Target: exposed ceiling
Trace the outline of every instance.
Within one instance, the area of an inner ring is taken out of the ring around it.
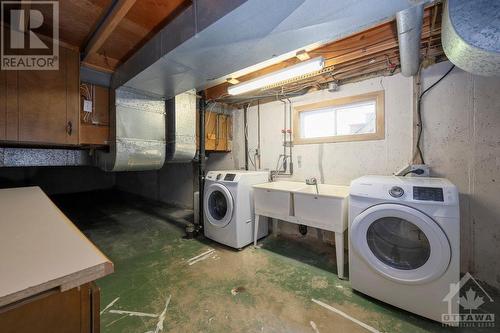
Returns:
[[[225,77],[236,76],[241,82],[299,62],[294,56],[296,51],[304,48],[313,56],[325,56],[327,69],[310,83],[315,85],[334,80],[345,80],[379,71],[393,72],[398,70],[399,60],[397,36],[394,20],[395,13],[427,0],[357,0],[353,1],[305,0],[272,1],[264,0],[60,0],[60,39],[63,44],[81,50],[83,64],[88,67],[113,73],[113,86],[125,86],[164,97],[170,97],[190,89],[207,89],[207,95],[213,99],[225,98],[228,84],[224,83]],[[423,50],[436,58],[442,54],[440,43],[440,6],[426,9],[422,40]],[[296,89],[305,82],[292,82],[289,88]]]
[[[112,11],[113,7],[125,3],[129,6],[125,12],[125,16],[119,19],[117,24],[105,39],[101,47],[97,51],[87,55],[83,61],[84,65],[100,70],[112,72],[155,34],[186,8],[191,5],[191,0],[67,0],[59,1],[59,33],[60,41],[67,46],[78,49],[84,53],[86,47],[90,40]],[[50,12],[42,12],[47,22],[52,22]],[[48,30],[53,29],[49,24],[43,26]],[[44,30],[39,32],[43,34]]]
[[[271,59],[281,59],[283,55],[293,56],[296,51],[314,44],[321,45],[335,41],[394,19],[397,12],[427,1],[423,0],[351,0],[347,1],[315,0],[294,0],[280,1],[258,0],[196,0],[198,11],[188,8],[161,31],[117,70],[113,76],[113,86],[123,86],[168,98],[193,88],[202,89],[221,83],[226,76]],[[205,27],[198,23],[204,18],[210,15],[214,8],[225,14]],[[171,41],[174,28],[185,32],[178,41]],[[229,11],[223,11],[235,1],[241,3]]]
[[[206,98],[229,103],[245,103],[257,96],[262,101],[267,100],[264,96],[269,95],[269,100],[275,99],[276,94],[287,94],[299,93],[307,90],[324,88],[327,83],[333,81],[340,83],[358,80],[371,75],[391,75],[399,71],[400,63],[396,22],[392,20],[362,32],[354,34],[340,40],[307,50],[310,57],[324,56],[325,60],[325,69],[319,74],[247,94],[242,96],[235,97],[227,95],[227,89],[231,84],[227,82],[205,89]],[[442,6],[438,4],[427,7],[424,12],[424,18],[421,39],[421,55],[424,60],[424,65],[446,59],[441,44],[441,18]],[[280,62],[249,73],[244,75],[228,75],[227,78],[236,78],[240,83],[293,65],[302,61],[293,56]]]

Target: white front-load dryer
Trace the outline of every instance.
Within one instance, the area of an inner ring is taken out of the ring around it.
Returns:
[[[421,316],[451,325],[457,325],[456,319],[453,315],[458,313],[458,303],[456,298],[449,300],[447,296],[460,278],[460,231],[459,200],[457,188],[449,180],[437,178],[382,176],[365,176],[351,182],[349,216],[349,266],[352,288],[372,297]]]
[[[256,171],[211,171],[207,173],[204,190],[204,233],[206,237],[222,244],[239,249],[253,242],[254,210],[253,208],[252,185],[269,182],[269,173]],[[262,223],[259,227],[259,233],[258,238],[265,237],[268,233],[268,228],[267,223]]]

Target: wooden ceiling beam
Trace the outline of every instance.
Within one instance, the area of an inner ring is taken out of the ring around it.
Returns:
[[[109,13],[106,17],[102,23],[93,34],[85,48],[84,57],[84,61],[92,54],[97,53],[104,43],[108,38],[135,3],[137,0],[118,0],[116,4],[112,7]]]
[[[119,60],[100,54],[94,53],[89,55],[86,59],[82,61],[82,65],[92,68],[99,71],[111,73],[121,64]]]

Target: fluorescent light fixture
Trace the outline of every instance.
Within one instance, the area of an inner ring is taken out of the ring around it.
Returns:
[[[304,61],[310,59],[310,55],[304,50],[302,50],[298,52],[297,51],[296,56],[299,60]]]
[[[228,93],[231,95],[238,95],[281,82],[285,81],[321,70],[324,66],[324,57],[318,57],[308,61],[302,62],[275,72],[270,73],[260,77],[228,87]]]
[[[234,78],[228,78],[225,80],[229,83],[235,85],[233,84],[238,84],[240,81],[238,79]]]

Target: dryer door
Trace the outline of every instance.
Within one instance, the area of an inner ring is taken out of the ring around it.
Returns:
[[[205,216],[209,223],[217,227],[225,227],[231,220],[233,213],[233,199],[231,194],[229,190],[224,186],[220,184],[216,183],[210,185],[206,190],[204,200],[204,206]]]
[[[451,256],[451,250],[449,241],[441,227],[427,215],[411,207],[395,204],[379,204],[368,209],[356,217],[351,225],[350,236],[351,248],[361,256],[371,268],[386,278],[400,283],[413,284],[420,284],[431,281],[439,277],[447,270]]]

